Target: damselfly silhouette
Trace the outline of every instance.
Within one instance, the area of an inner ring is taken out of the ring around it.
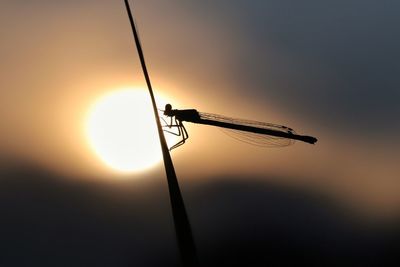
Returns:
[[[221,127],[228,130],[227,134],[234,138],[250,144],[269,147],[280,146],[287,146],[292,144],[297,140],[312,144],[318,141],[315,137],[296,134],[294,130],[288,127],[280,125],[255,121],[232,118],[220,115],[200,112],[194,109],[187,109],[181,110],[172,108],[171,104],[167,104],[163,113],[166,116],[171,118],[169,123],[164,119],[164,131],[182,137],[180,141],[171,147],[170,150],[178,147],[184,144],[189,137],[188,133],[183,123],[183,121]],[[170,131],[171,128],[176,128],[177,132]]]

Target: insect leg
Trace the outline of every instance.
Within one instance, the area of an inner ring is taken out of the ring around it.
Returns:
[[[181,121],[179,121],[180,125],[179,123],[180,126],[183,138],[183,142],[185,142],[189,137],[188,133],[185,127]]]
[[[175,124],[172,124],[172,120],[170,125],[164,126],[164,128],[166,127],[170,128],[175,127],[178,129],[178,133],[171,131],[163,129],[165,130],[163,131],[177,136],[182,136],[183,131],[182,133],[181,128],[181,127],[177,119],[175,119]]]
[[[170,127],[170,126],[166,120],[162,117],[160,116],[161,119],[164,124],[164,125],[161,126],[163,127]]]
[[[182,135],[182,140],[177,143],[170,148],[170,151],[184,144],[185,142],[188,138],[188,134],[182,122],[177,120],[175,120],[176,123],[179,130],[180,135]]]

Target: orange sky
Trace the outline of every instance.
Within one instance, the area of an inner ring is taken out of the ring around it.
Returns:
[[[236,82],[237,78],[229,72],[231,64],[239,64],[243,58],[239,56],[246,34],[244,30],[233,31],[228,21],[210,16],[206,18],[199,16],[187,5],[169,5],[160,1],[156,4],[145,1],[136,5],[135,13],[153,85],[158,93],[169,97],[180,108],[195,108],[201,111],[288,125],[300,133],[317,136],[319,141],[315,146],[299,143],[287,148],[265,149],[246,145],[229,138],[216,128],[187,124],[190,138],[187,144],[172,152],[179,179],[202,179],[229,174],[239,177],[277,177],[273,182],[308,188],[334,195],[353,204],[377,211],[392,213],[400,207],[398,151],[399,143],[389,140],[375,139],[356,131],[347,132],[345,127],[332,131],[336,127],[324,125],[331,122],[310,117],[300,109],[278,104],[273,97],[267,99],[258,97],[258,88],[247,87]],[[125,87],[143,87],[144,83],[125,11],[121,3],[76,4],[19,4],[15,2],[0,4],[1,41],[0,46],[0,126],[1,130],[0,145],[2,157],[33,161],[51,170],[80,177],[114,177],[119,176],[109,171],[93,156],[84,139],[83,130],[83,120],[89,106],[95,98],[107,91]],[[271,62],[278,54],[290,60],[291,56],[278,48],[272,45],[259,53],[270,55]],[[160,164],[148,172],[156,174],[163,170]]]

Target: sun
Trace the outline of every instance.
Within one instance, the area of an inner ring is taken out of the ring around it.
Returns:
[[[152,107],[150,97],[147,91],[138,89],[120,89],[108,93],[98,98],[89,110],[85,124],[86,136],[92,149],[99,159],[112,169],[121,172],[126,173],[142,171],[156,165],[162,158],[156,124]]]

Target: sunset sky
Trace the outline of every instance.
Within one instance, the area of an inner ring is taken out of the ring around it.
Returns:
[[[154,1],[131,1],[156,97],[169,101],[176,108],[195,108],[200,111],[287,125],[301,134],[316,136],[319,140],[315,146],[299,142],[292,146],[281,148],[262,148],[242,143],[230,138],[217,128],[186,123],[190,138],[186,144],[171,152],[189,214],[193,219],[194,232],[213,234],[204,219],[200,196],[211,196],[215,218],[219,218],[218,208],[232,207],[238,200],[228,201],[232,195],[231,189],[243,197],[246,204],[253,203],[252,195],[264,200],[281,200],[286,197],[270,197],[268,192],[283,190],[290,197],[301,193],[315,195],[346,209],[365,220],[387,225],[399,220],[400,200],[400,143],[397,139],[400,134],[400,75],[400,30],[399,3],[395,1],[271,1]],[[163,165],[161,161],[151,168],[137,173],[121,174],[109,168],[94,154],[85,135],[85,120],[91,106],[102,95],[124,88],[146,88],[123,1],[49,1],[45,0],[27,1],[6,0],[0,2],[0,164],[1,170],[0,189],[9,192],[2,204],[2,213],[11,214],[16,201],[26,193],[39,188],[51,203],[54,197],[63,202],[73,198],[75,189],[82,193],[82,200],[93,204],[84,207],[91,215],[97,203],[119,207],[103,218],[123,218],[126,208],[156,227],[158,217],[163,239],[174,254],[174,246]],[[56,197],[47,193],[67,183],[66,193]],[[18,218],[30,220],[28,200]],[[228,224],[233,230],[241,223],[215,219],[216,225]],[[89,214],[87,219],[74,223],[85,229],[91,220]],[[199,236],[200,245],[219,242]],[[140,190],[153,193],[161,192],[154,201]],[[268,216],[264,214],[261,219],[253,218],[256,225],[261,225]],[[153,202],[147,214],[140,204]],[[131,207],[122,200],[138,201]],[[133,239],[136,232],[125,225]],[[34,202],[31,209],[40,208],[42,204]],[[119,240],[116,236],[106,238],[100,240]],[[163,203],[165,210],[153,203]],[[164,242],[156,247],[162,251]],[[13,178],[22,180],[14,185]],[[67,211],[62,216],[73,216]]]

